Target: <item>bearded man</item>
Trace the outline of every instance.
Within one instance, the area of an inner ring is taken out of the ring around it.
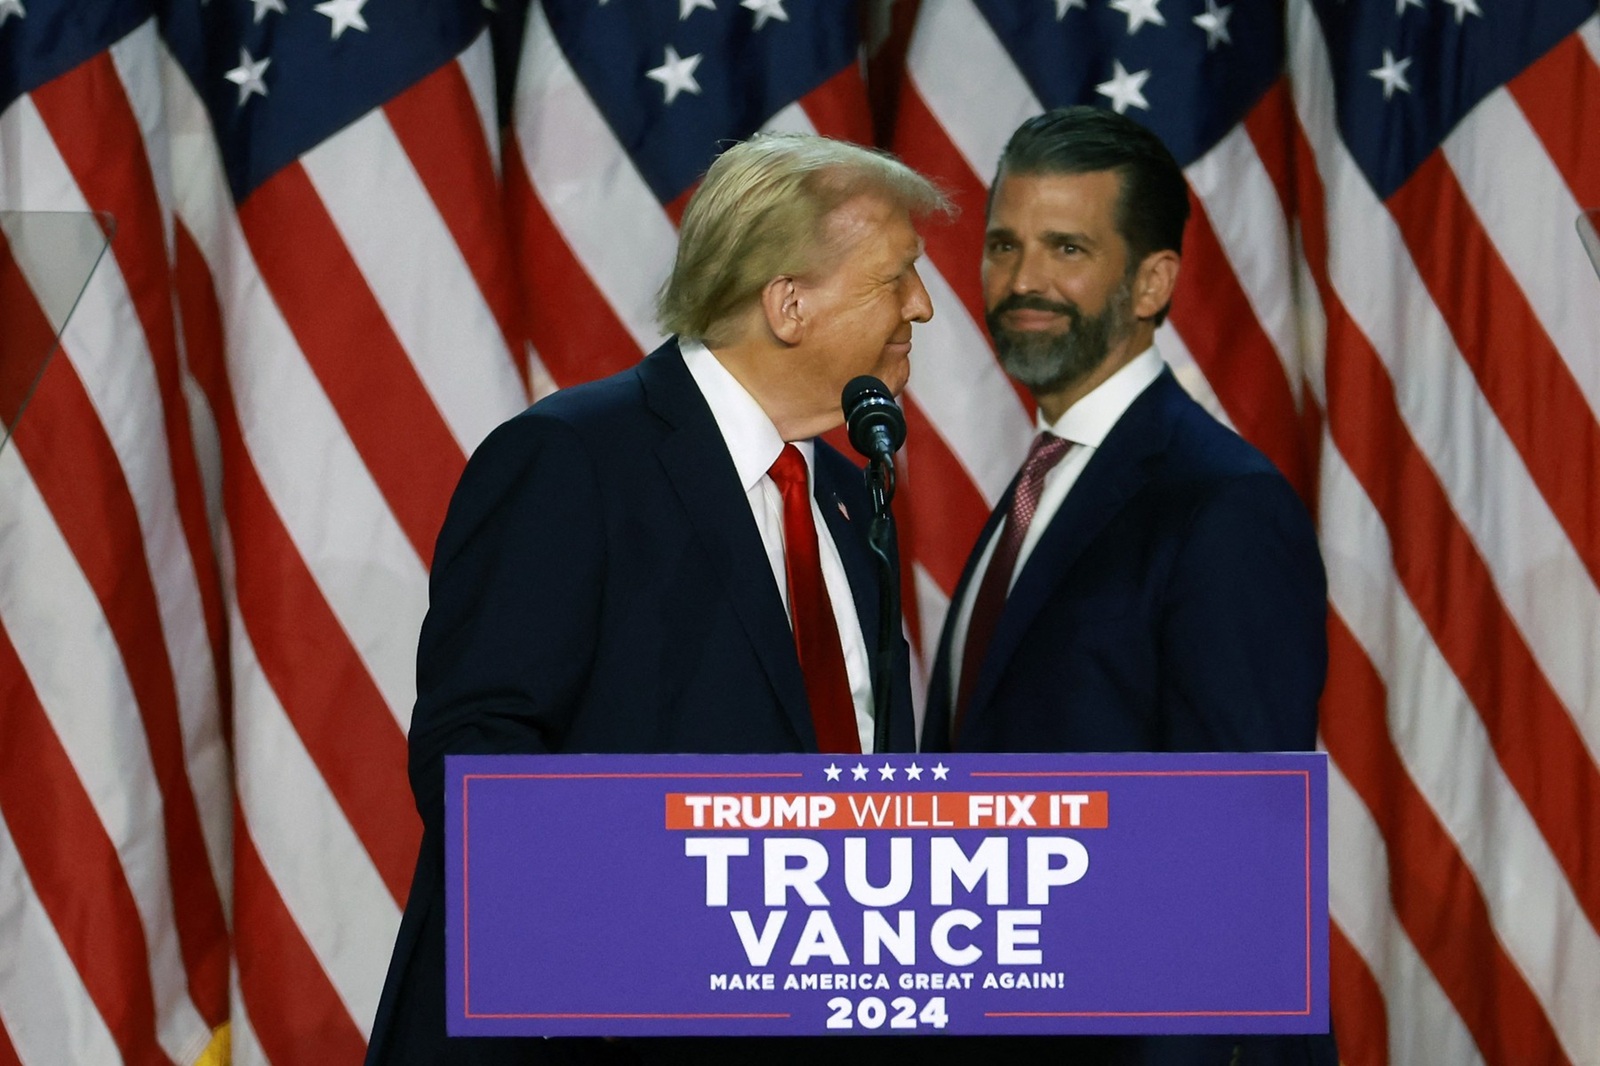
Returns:
[[[991,191],[982,266],[988,325],[1002,365],[1037,401],[1039,433],[1021,469],[977,541],[951,603],[930,683],[922,748],[978,752],[1267,751],[1312,749],[1327,661],[1325,576],[1312,522],[1292,487],[1260,452],[1218,422],[1183,391],[1153,344],[1178,280],[1189,195],[1181,171],[1159,139],[1129,118],[1081,106],[1053,111],[1025,122],[1008,141]],[[1007,1061],[1130,1064],[1330,1063],[1336,1061],[1332,1037],[1211,1037],[1008,1040]]]

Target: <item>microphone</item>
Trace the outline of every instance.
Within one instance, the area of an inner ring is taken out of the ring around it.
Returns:
[[[853,379],[843,388],[841,401],[851,443],[858,452],[870,459],[892,465],[892,455],[903,445],[906,435],[905,417],[886,385],[875,377],[864,375]]]

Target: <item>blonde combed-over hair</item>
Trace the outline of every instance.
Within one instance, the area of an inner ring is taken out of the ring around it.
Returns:
[[[951,213],[950,201],[934,184],[889,154],[813,134],[761,133],[724,151],[713,163],[683,213],[674,267],[657,300],[658,322],[665,331],[716,346],[736,341],[740,321],[770,280],[783,276],[804,277],[831,267],[826,221],[834,210],[860,195],[879,195],[916,216]]]

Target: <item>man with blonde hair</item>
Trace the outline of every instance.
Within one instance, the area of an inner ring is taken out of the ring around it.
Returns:
[[[418,656],[418,696],[410,731],[410,774],[426,832],[369,1051],[368,1063],[640,1061],[732,1055],[727,1045],[688,1052],[682,1044],[448,1039],[444,1030],[443,765],[446,754],[602,752],[871,752],[874,737],[873,674],[878,607],[866,533],[872,510],[859,469],[815,436],[841,424],[840,391],[853,377],[870,373],[898,392],[907,383],[913,323],[928,321],[933,309],[914,265],[923,248],[913,220],[949,207],[935,186],[887,155],[815,136],[767,135],[733,146],[715,161],[684,213],[677,261],[658,302],[662,325],[675,335],[631,370],[548,397],[493,432],[468,463],[438,541]],[[907,653],[902,641],[893,664],[892,749],[914,750]]]

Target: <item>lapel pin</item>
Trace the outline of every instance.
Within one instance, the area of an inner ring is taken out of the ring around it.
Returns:
[[[850,514],[844,502],[836,499],[836,505],[840,513],[847,522],[850,521]]]

